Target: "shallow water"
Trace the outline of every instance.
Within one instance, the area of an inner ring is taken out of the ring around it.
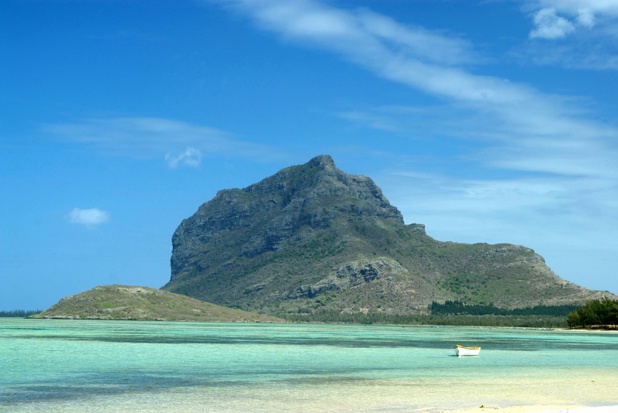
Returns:
[[[264,324],[239,324],[0,319],[0,412],[72,412],[76,411],[133,412],[177,411],[181,412],[362,411],[412,411],[486,405],[540,404],[589,405],[618,404],[618,334],[609,332],[586,332],[493,328]],[[472,358],[453,357],[452,348],[456,343],[482,346],[481,356]]]

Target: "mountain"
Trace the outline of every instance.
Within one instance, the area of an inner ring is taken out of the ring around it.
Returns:
[[[282,320],[267,316],[223,307],[180,295],[146,287],[114,285],[96,287],[88,291],[65,298],[44,312],[30,317],[33,318],[90,319],[141,320],[177,321],[235,322],[239,321],[252,322],[281,322]]]
[[[330,156],[319,156],[302,165],[291,166],[247,188],[222,190],[181,223],[172,237],[171,278],[163,289],[221,305],[272,314],[309,313],[324,310],[345,313],[376,311],[400,315],[425,313],[432,302],[457,301],[509,309],[546,305],[580,304],[588,300],[612,295],[608,293],[588,290],[560,278],[545,265],[544,259],[529,248],[508,244],[467,244],[437,241],[426,234],[422,224],[406,225],[400,212],[387,200],[378,186],[368,177],[348,174],[338,169]]]

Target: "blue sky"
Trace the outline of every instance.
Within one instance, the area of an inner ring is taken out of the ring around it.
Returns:
[[[47,308],[61,298],[103,284],[117,283],[160,287],[168,281],[171,237],[175,228],[220,189],[245,187],[287,166],[304,163],[318,154],[331,154],[340,170],[372,177],[409,223],[425,223],[428,234],[441,241],[511,243],[532,247],[559,276],[586,287],[618,293],[618,97],[618,0],[495,0],[475,1],[423,0],[225,1],[5,0],[0,5],[0,310]]]

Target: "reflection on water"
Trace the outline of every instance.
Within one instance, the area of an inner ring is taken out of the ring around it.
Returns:
[[[617,333],[485,328],[384,326],[237,324],[0,319],[0,411],[139,411],[202,411],[360,411],[372,411],[406,411],[440,404],[442,408],[477,404],[542,401],[587,404],[613,403],[606,394],[618,394],[618,337]],[[457,343],[483,346],[479,358],[459,358],[452,356],[452,346]],[[503,390],[505,383],[519,383],[520,392]],[[474,391],[457,390],[462,383],[474,384]],[[522,401],[522,387],[528,396]]]

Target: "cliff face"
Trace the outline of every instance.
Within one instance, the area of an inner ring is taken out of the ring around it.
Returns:
[[[183,221],[173,236],[172,273],[172,281],[183,274],[194,272],[202,264],[211,266],[208,261],[221,261],[221,254],[230,259],[248,259],[284,249],[320,235],[323,232],[332,232],[335,223],[344,219],[358,225],[376,224],[382,220],[397,225],[403,225],[403,219],[399,211],[390,204],[370,178],[349,175],[337,169],[329,156],[319,156],[304,165],[286,168],[275,175],[244,189],[220,190],[213,200],[202,205],[192,217]]]
[[[559,278],[545,264],[542,257],[527,248],[513,245],[463,244],[437,241],[427,236],[421,224],[405,225],[401,213],[389,203],[375,183],[367,177],[349,174],[337,169],[330,156],[319,156],[302,165],[289,167],[260,182],[243,189],[222,190],[210,201],[202,205],[194,215],[181,223],[172,238],[171,279],[164,289],[218,304],[276,314],[291,312],[309,312],[325,309],[347,312],[366,311],[371,308],[394,314],[422,313],[432,301],[457,300],[472,304],[484,303],[506,308],[579,303],[608,294],[586,290]]]

